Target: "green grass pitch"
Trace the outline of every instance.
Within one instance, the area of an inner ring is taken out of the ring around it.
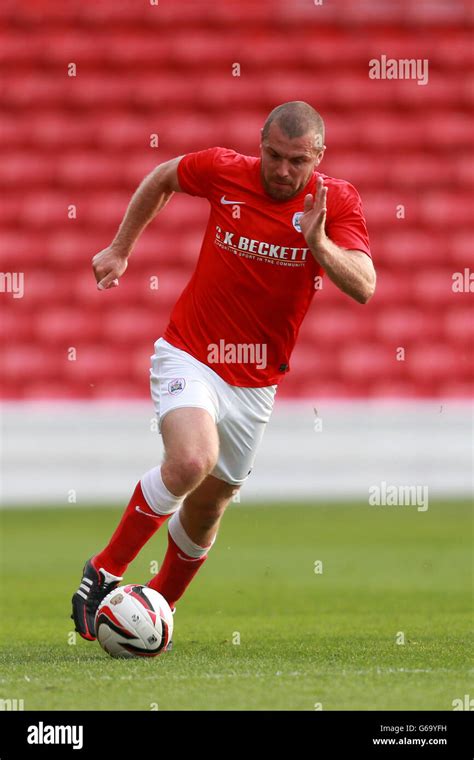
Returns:
[[[69,507],[62,509],[6,510],[1,515],[1,609],[0,699],[23,699],[25,710],[63,709],[112,710],[452,710],[452,701],[474,693],[470,648],[472,575],[471,560],[471,514],[468,502],[433,503],[425,513],[413,507],[375,507],[364,504],[232,504],[223,518],[219,535],[207,561],[177,605],[173,650],[156,659],[120,661],[109,658],[96,642],[89,643],[71,634],[70,599],[79,583],[84,560],[104,546],[122,513],[118,509]],[[167,531],[162,527],[129,568],[125,582],[148,582],[153,561],[162,561]]]

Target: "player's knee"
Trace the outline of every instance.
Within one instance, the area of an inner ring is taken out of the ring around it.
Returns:
[[[211,472],[215,465],[218,457],[209,451],[193,451],[191,452],[183,452],[180,457],[175,460],[175,465],[176,469],[180,474],[185,483],[192,487],[199,483]]]

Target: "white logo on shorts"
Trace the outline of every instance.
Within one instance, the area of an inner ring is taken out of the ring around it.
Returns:
[[[299,232],[301,232],[300,220],[304,213],[305,212],[296,212],[293,216],[292,222],[295,229]]]
[[[186,383],[185,378],[176,378],[168,383],[168,392],[172,395],[176,395],[182,392],[185,387]]]

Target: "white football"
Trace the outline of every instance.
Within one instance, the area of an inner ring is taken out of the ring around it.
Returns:
[[[161,594],[147,586],[136,584],[129,584],[116,588],[103,599],[97,610],[95,621],[96,637],[103,649],[111,656],[115,658],[154,657],[163,653],[171,640],[173,629],[173,615],[167,602]]]

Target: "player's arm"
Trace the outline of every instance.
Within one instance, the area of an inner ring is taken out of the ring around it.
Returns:
[[[137,240],[145,228],[156,215],[164,208],[174,193],[181,191],[177,175],[177,166],[183,156],[179,156],[159,165],[149,174],[143,180],[133,195],[116,235],[109,246],[94,256],[92,260],[93,269],[98,289],[106,289],[118,286],[118,280],[124,273],[128,264],[128,258]]]
[[[365,304],[375,292],[376,274],[371,258],[363,252],[358,250],[347,250],[336,245],[325,233],[327,188],[323,184],[323,180],[319,176],[316,191],[316,199],[310,193],[305,197],[304,214],[300,220],[301,229],[314,257],[337,287],[360,303]]]

